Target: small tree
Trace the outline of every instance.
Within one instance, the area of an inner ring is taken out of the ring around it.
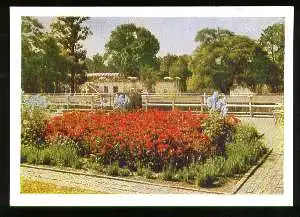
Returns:
[[[69,61],[71,65],[70,68],[70,77],[69,81],[71,88],[71,92],[74,93],[75,91],[76,84],[79,84],[85,81],[85,72],[86,68],[84,62],[86,55],[86,50],[84,50],[81,42],[87,38],[87,37],[93,33],[90,30],[87,26],[82,26],[82,24],[90,18],[87,17],[57,17],[55,21],[51,25],[51,29],[53,34],[57,40],[61,48],[62,55],[69,57]]]

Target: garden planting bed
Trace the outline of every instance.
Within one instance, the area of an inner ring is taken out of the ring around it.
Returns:
[[[22,114],[22,145],[21,162],[29,164],[50,165],[45,167],[61,167],[71,172],[81,172],[92,175],[101,175],[107,177],[126,177],[124,181],[146,182],[155,185],[164,185],[172,187],[196,189],[201,190],[205,189],[211,192],[231,193],[237,190],[237,185],[242,185],[241,179],[249,169],[253,170],[267,152],[264,146],[262,138],[254,127],[241,124],[239,120],[233,116],[223,117],[214,111],[209,114],[193,114],[192,112],[151,110],[147,111],[142,110],[106,113],[100,112],[67,112],[49,119],[42,110],[36,111],[23,109]]]

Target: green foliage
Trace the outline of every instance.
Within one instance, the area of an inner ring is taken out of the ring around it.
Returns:
[[[179,56],[177,60],[172,63],[169,69],[169,76],[175,78],[175,77],[179,77],[180,78],[179,83],[179,87],[181,91],[186,91],[187,87],[186,88],[186,83],[187,77],[191,75],[191,74],[188,68],[188,63],[185,57],[181,56]]]
[[[148,65],[147,65],[143,67],[142,68],[140,74],[141,80],[145,83],[146,87],[150,93],[151,92],[153,91],[153,86],[156,82],[158,79],[157,70],[156,70],[152,67]]]
[[[201,186],[206,187],[213,186],[219,179],[222,173],[224,164],[225,162],[225,158],[223,157],[217,157],[209,159],[204,163],[199,165],[197,174],[195,182],[196,186]]]
[[[104,63],[104,58],[103,56],[99,54],[95,54],[92,58],[93,59],[86,58],[85,62],[87,67],[87,72],[90,73],[94,73],[109,72],[108,69],[108,68]]]
[[[216,148],[216,151],[218,151],[222,153],[224,150],[225,143],[229,141],[231,139],[232,131],[233,131],[232,126],[231,126],[226,122],[224,118],[220,113],[215,111],[211,111],[209,117],[204,120],[203,121],[202,126],[204,130],[204,133],[209,137],[213,144]]]
[[[108,65],[115,67],[117,71],[126,77],[129,76],[135,76],[139,77],[140,69],[146,65],[150,65],[151,67],[158,68],[158,59],[155,57],[159,50],[159,43],[157,39],[150,31],[143,27],[138,27],[134,24],[122,24],[112,31],[108,42],[105,46],[106,51],[105,56],[108,62]]]
[[[117,161],[112,164],[107,166],[106,171],[107,174],[111,176],[130,176],[131,174],[130,170],[127,168],[122,168],[119,166],[119,162]]]
[[[50,144],[46,146],[42,147],[38,147],[30,145],[21,145],[21,162],[23,163],[38,164],[58,166],[63,167],[67,167],[80,168],[81,166],[76,145],[77,144],[70,140],[65,140],[60,143]]]
[[[193,183],[197,174],[197,167],[195,163],[191,163],[188,167],[184,167],[183,169],[179,171],[179,175],[181,181],[182,180],[188,183]]]
[[[173,168],[169,167],[166,166],[163,171],[162,175],[162,179],[168,181],[176,181],[178,180],[178,176],[176,176],[176,172]]]
[[[284,66],[284,42],[285,38],[284,33],[284,27],[285,27],[283,23],[276,23],[264,29],[259,39],[259,43],[268,54],[271,60],[279,66],[281,71],[283,72]]]
[[[234,134],[232,143],[226,145],[226,153],[227,159],[224,166],[224,172],[226,175],[230,175],[242,173],[247,171],[251,166],[255,164],[264,153],[266,153],[266,147],[261,139],[262,135],[259,135],[255,127],[248,125],[239,125],[236,130]]]
[[[193,73],[194,77],[189,83],[189,89],[192,90],[199,88],[197,84],[208,87],[211,85],[224,93],[228,93],[235,80],[240,85],[249,87],[254,90],[257,85],[266,84],[272,84],[274,86],[279,85],[278,82],[279,78],[270,75],[275,71],[271,69],[272,65],[268,58],[267,53],[263,51],[259,44],[258,44],[253,40],[245,36],[234,35],[233,33],[227,30],[219,29],[202,29],[197,33],[196,40],[200,42],[200,46],[194,51],[194,56],[190,65],[190,69]],[[201,82],[199,77],[208,76],[212,82]],[[270,79],[276,80],[271,82]]]
[[[215,29],[205,28],[199,31],[198,30],[195,40],[196,42],[200,42],[201,44],[205,44],[205,45],[209,44],[213,44],[213,43],[222,41],[223,39],[228,37],[229,36],[233,36],[234,34],[234,33],[228,30],[219,28]]]
[[[85,73],[86,67],[83,61],[85,60],[86,56],[86,50],[83,49],[82,41],[86,39],[90,35],[92,34],[87,26],[82,26],[82,24],[88,20],[88,17],[57,17],[55,21],[51,25],[51,32],[54,36],[60,46],[62,54],[69,59],[70,69],[71,77],[70,75],[69,83],[71,87],[71,92],[74,93],[77,85],[82,84],[86,79]]]
[[[169,76],[169,73],[171,65],[177,61],[178,60],[178,56],[169,54],[165,55],[167,56],[162,57],[160,67],[160,74],[159,78],[162,79],[165,77]]]
[[[284,68],[284,43],[285,39],[284,32],[284,24],[280,23],[276,23],[271,26],[269,26],[265,29],[263,31],[258,41],[260,45],[267,54],[271,62],[268,66],[269,70],[267,72],[267,82],[271,87],[273,92],[282,92],[283,90]]]
[[[22,17],[22,33],[21,37],[22,57],[21,68],[22,66],[22,76],[21,83],[22,89],[26,92],[58,92],[62,90],[63,86],[67,79],[68,60],[60,54],[60,51],[56,41],[51,34],[42,32],[43,26],[35,18],[27,17]]]
[[[139,163],[137,167],[136,175],[137,174],[139,176],[144,176],[149,179],[153,179],[154,178],[153,173],[151,169],[151,167],[147,166],[149,167],[146,167],[142,165]]]
[[[114,162],[113,164],[108,166],[107,170],[107,174],[113,176],[118,176],[119,174],[119,168],[120,170],[118,162]]]
[[[142,108],[142,98],[141,94],[140,94],[136,92],[130,92],[128,98],[129,96],[129,100],[128,109],[137,109]]]
[[[44,133],[45,129],[48,119],[49,118],[46,110],[40,107],[31,107],[27,105],[22,105],[21,112],[21,144],[26,145],[41,145],[44,141]]]
[[[255,126],[248,124],[245,124],[241,125],[237,125],[235,128],[235,132],[233,135],[233,141],[235,142],[239,142],[250,143],[258,141],[264,135],[259,134]]]
[[[121,168],[119,171],[119,176],[126,177],[131,175],[131,173],[129,169],[127,168]]]
[[[206,75],[202,76],[201,76],[197,74],[194,74],[188,78],[186,83],[187,87],[187,91],[190,92],[211,92],[212,86],[210,86],[212,83],[211,77]]]

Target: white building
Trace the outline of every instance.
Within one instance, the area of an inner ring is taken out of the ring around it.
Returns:
[[[137,77],[129,77],[125,78],[119,75],[119,73],[87,73],[87,82],[80,86],[81,92],[88,93],[107,93],[128,92],[133,91],[144,92],[148,91],[144,83],[140,81]],[[178,84],[177,79],[166,79],[165,77],[164,81],[155,82],[157,83],[154,86],[154,91],[157,93],[170,93],[179,92]]]

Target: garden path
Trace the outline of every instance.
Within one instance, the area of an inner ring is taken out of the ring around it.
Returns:
[[[244,184],[236,194],[283,194],[283,133],[280,128],[275,125],[274,119],[270,118],[257,118],[241,117],[242,122],[246,123],[254,124],[260,132],[265,134],[265,137],[268,142],[268,146],[272,148],[273,150],[266,160]]]
[[[75,174],[66,173],[35,168],[21,167],[21,176],[27,179],[32,180],[37,180],[55,184],[60,186],[77,187],[83,189],[91,189],[96,192],[106,193],[121,194],[137,194],[135,193],[144,194],[165,194],[169,193],[174,194],[199,194],[199,191],[188,190],[184,189],[174,188],[164,186],[154,185],[124,181],[121,180],[97,177]],[[203,194],[203,192],[200,193]]]

